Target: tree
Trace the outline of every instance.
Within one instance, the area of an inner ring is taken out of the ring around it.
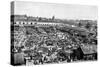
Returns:
[[[52,19],[53,21],[55,18],[55,16],[53,16]]]
[[[37,19],[40,21],[43,19],[40,17]]]
[[[85,26],[86,29],[90,29],[91,28],[91,24],[88,22]]]
[[[82,23],[79,22],[78,25],[80,28],[82,25]]]

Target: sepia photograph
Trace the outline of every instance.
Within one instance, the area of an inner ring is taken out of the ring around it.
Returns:
[[[98,19],[98,8],[97,6],[76,4],[65,4],[61,3],[61,4],[41,2],[36,2],[26,1],[28,2],[22,1],[13,1],[9,4],[11,4],[10,24],[11,29],[10,30],[11,37],[10,54],[11,59],[10,60],[10,64],[16,66],[18,66],[37,65],[56,64],[69,63],[79,62],[78,63],[84,62],[97,61],[98,59],[98,53],[97,49],[98,43],[98,37],[97,39],[98,34],[97,29],[98,29],[97,25]]]

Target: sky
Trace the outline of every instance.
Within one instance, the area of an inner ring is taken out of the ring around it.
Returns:
[[[25,15],[25,14],[29,16],[38,17],[36,16],[40,17],[44,17],[51,18],[53,16],[55,16],[55,18],[64,19],[81,19],[96,20],[98,17],[98,10],[97,6],[93,6],[79,5],[65,4],[60,4],[48,3],[34,2],[29,2],[19,1],[15,1],[14,6],[14,14],[21,15]]]

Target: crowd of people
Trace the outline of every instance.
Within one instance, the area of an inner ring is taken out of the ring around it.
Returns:
[[[12,44],[14,44],[12,49],[11,50],[13,54],[22,53],[24,53],[24,58],[23,56],[25,63],[25,64],[30,62],[37,65],[38,64],[56,63],[68,62],[72,62],[82,60],[96,60],[96,57],[98,56],[92,56],[91,59],[88,59],[88,57],[91,58],[88,56],[84,58],[84,54],[80,52],[81,47],[85,46],[86,45],[93,45],[97,46],[97,30],[92,30],[94,31],[87,30],[88,29],[84,28],[86,30],[81,29],[82,28],[77,29],[73,28],[74,27],[69,28],[65,26],[50,26],[52,25],[44,26],[40,26],[36,25],[38,26],[14,26],[14,32],[12,33],[14,37]],[[96,51],[95,53],[97,53]]]

